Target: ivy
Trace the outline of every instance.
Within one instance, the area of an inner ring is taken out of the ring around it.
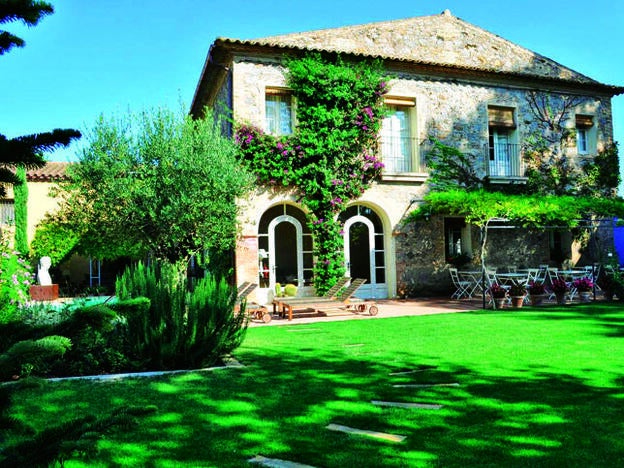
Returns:
[[[383,75],[380,61],[347,64],[339,56],[334,60],[326,60],[316,53],[305,57],[286,60],[287,83],[296,101],[297,126],[293,135],[278,137],[265,134],[262,130],[250,125],[238,125],[235,137],[242,161],[256,174],[259,183],[275,186],[288,186],[294,188],[300,197],[302,204],[309,210],[308,217],[314,241],[315,264],[314,269],[315,285],[318,292],[325,292],[344,272],[342,228],[335,217],[347,206],[348,202],[359,197],[380,176],[383,165],[375,155],[377,140],[384,112],[383,96],[387,91],[387,80]]]
[[[16,177],[19,181],[19,183],[13,185],[14,195],[15,225],[15,249],[22,254],[28,253],[27,224],[27,214],[28,190],[26,174],[26,170],[24,166],[18,166],[16,169]]]

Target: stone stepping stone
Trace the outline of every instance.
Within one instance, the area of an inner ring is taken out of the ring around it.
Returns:
[[[434,366],[430,366],[428,367],[424,367],[416,369],[411,370],[397,371],[388,374],[392,376],[397,375],[403,375],[416,373],[423,372],[436,369],[438,367]]]
[[[420,388],[443,387],[458,387],[461,385],[455,381],[451,383],[438,383],[416,384],[394,384],[393,387],[396,388]]]
[[[259,464],[259,465],[276,468],[315,468],[314,466],[308,465],[298,463],[285,460],[270,458],[265,457],[258,454],[257,456],[248,460],[249,463]]]
[[[416,403],[394,402],[372,400],[371,403],[378,406],[395,407],[403,408],[428,409],[439,410],[445,405],[437,404]]]
[[[341,425],[333,424],[329,424],[326,428],[330,430],[365,436],[388,441],[393,442],[401,442],[405,440],[406,436],[392,434],[379,432],[375,431],[364,430]]]

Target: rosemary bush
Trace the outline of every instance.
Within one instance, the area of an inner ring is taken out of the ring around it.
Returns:
[[[191,291],[184,270],[175,265],[163,262],[156,262],[149,265],[140,263],[127,269],[116,281],[117,295],[121,301],[142,296],[150,300],[149,310],[142,314],[135,314],[127,321],[132,357],[143,361],[148,370],[195,368],[215,364],[225,355],[241,344],[247,324],[245,313],[235,313],[236,293],[223,279],[218,280],[210,275],[198,280]]]

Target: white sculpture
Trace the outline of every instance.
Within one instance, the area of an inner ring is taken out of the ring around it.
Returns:
[[[49,273],[49,269],[51,265],[51,257],[45,256],[40,258],[37,275],[38,283],[41,285],[51,285],[52,281]]]

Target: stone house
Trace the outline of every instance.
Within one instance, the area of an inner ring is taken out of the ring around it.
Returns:
[[[447,10],[443,14],[248,40],[219,38],[211,45],[192,103],[191,113],[199,117],[205,105],[233,115],[235,121],[253,124],[277,135],[293,132],[296,103],[286,87],[283,57],[314,52],[340,55],[346,59],[379,58],[392,78],[385,102],[389,110],[380,137],[379,152],[385,167],[381,179],[343,212],[346,267],[350,276],[368,278],[367,286],[360,291],[363,297],[387,298],[407,293],[428,294],[448,288],[448,259],[460,253],[472,254],[478,246],[478,233],[462,219],[440,217],[425,224],[403,226],[403,218],[421,202],[428,189],[425,160],[430,136],[475,158],[475,170],[494,184],[526,184],[524,150],[526,142],[540,127],[529,97],[537,93],[567,105],[563,126],[571,131],[564,151],[574,161],[591,157],[613,142],[611,98],[623,92],[624,88],[603,84],[454,16]],[[242,232],[235,255],[237,281],[258,282],[261,301],[276,283],[294,282],[306,291],[312,284],[312,241],[303,210],[292,193],[258,187],[250,198],[241,202],[243,207]],[[581,260],[569,234],[555,231],[529,234],[520,230],[503,230],[491,236],[495,262],[531,265],[560,262],[561,253],[574,263]],[[513,244],[514,252],[501,256]]]

